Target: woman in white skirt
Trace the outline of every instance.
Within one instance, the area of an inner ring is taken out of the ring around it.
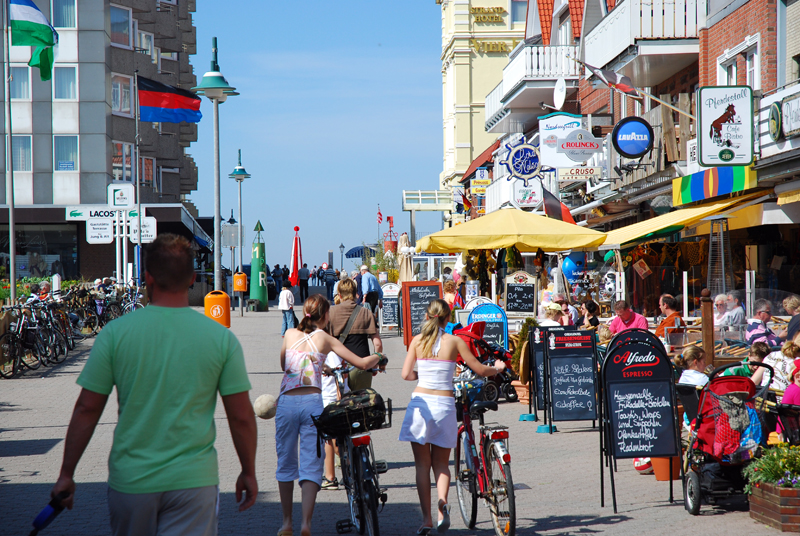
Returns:
[[[399,439],[411,442],[416,468],[416,484],[423,516],[423,523],[417,534],[426,535],[432,530],[431,499],[431,468],[436,480],[438,495],[438,533],[444,533],[450,526],[450,510],[447,504],[450,481],[449,462],[450,450],[457,444],[457,424],[455,404],[453,394],[453,379],[457,356],[460,354],[469,368],[481,376],[492,377],[506,368],[502,361],[496,361],[493,367],[483,365],[472,355],[466,343],[458,337],[444,333],[444,328],[450,318],[450,308],[444,300],[438,299],[430,303],[419,335],[415,336],[410,344],[402,372],[403,379],[418,382],[406,411]]]

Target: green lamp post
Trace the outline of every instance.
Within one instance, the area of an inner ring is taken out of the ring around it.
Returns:
[[[196,87],[192,88],[198,95],[205,96],[213,103],[214,146],[214,175],[215,179],[214,186],[215,197],[214,208],[215,213],[214,218],[214,290],[222,290],[221,251],[221,237],[220,233],[221,227],[220,200],[220,154],[219,131],[219,112],[218,107],[220,103],[225,102],[228,97],[239,95],[233,87],[229,85],[219,69],[217,58],[217,39],[215,36],[212,40],[212,56],[210,72],[205,73],[200,84]]]

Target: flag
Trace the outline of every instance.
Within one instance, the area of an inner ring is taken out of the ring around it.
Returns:
[[[201,100],[195,93],[178,87],[168,85],[142,77],[138,77],[138,97],[140,117],[141,121],[152,122],[181,123],[179,122],[196,123],[201,120],[203,114],[199,111]]]
[[[303,265],[301,244],[299,234],[299,226],[294,226],[295,234],[293,244],[291,258],[291,267],[289,279],[293,286],[297,286],[299,280],[298,271]]]
[[[582,65],[592,72],[598,79],[609,87],[621,93],[640,100],[642,97],[629,77],[625,76],[613,71],[602,69],[589,65],[579,60],[569,57],[574,61]]]
[[[32,46],[36,47],[28,64],[30,66],[39,68],[41,81],[46,81],[51,79],[54,57],[53,48],[58,42],[58,34],[45,16],[36,6],[32,0],[10,0],[9,7],[9,20],[11,31],[12,45],[19,46]]]
[[[548,217],[563,221],[564,222],[575,224],[575,222],[568,208],[554,195],[546,189],[543,189],[543,197],[545,213]]]
[[[382,223],[383,219],[383,217],[379,207],[378,205],[377,219],[377,223],[380,225]]]
[[[468,197],[464,194],[462,194],[462,200],[463,206],[465,211],[469,211],[472,207],[472,204]]]

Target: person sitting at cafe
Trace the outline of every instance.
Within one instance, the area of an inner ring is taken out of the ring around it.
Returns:
[[[545,318],[538,321],[538,326],[560,326],[564,325],[562,322],[563,314],[561,306],[554,302],[550,302],[545,308]]]
[[[574,306],[570,304],[565,295],[557,292],[553,298],[554,302],[562,306],[562,311],[569,315],[571,323],[564,325],[576,325],[579,319],[579,315],[578,311]]]
[[[800,329],[800,298],[794,295],[790,295],[784,299],[782,303],[783,307],[791,317],[786,329],[779,334],[779,337],[784,340],[793,340]]]
[[[752,363],[762,363],[767,356],[771,353],[770,349],[764,342],[756,342],[749,348],[748,357],[741,365],[727,369],[721,374],[724,376],[737,376],[752,377],[757,370],[763,370],[763,368],[749,364]]]
[[[677,301],[671,294],[663,294],[659,299],[659,307],[662,313],[665,317],[656,329],[655,334],[658,337],[665,337],[674,333],[683,333],[685,330],[685,324],[678,310],[679,306]]]
[[[754,306],[755,314],[754,318],[749,321],[747,327],[747,337],[746,342],[750,345],[759,341],[764,342],[770,346],[780,346],[782,340],[769,328],[768,323],[772,316],[772,305],[770,301],[765,299],[760,299],[755,301]]]
[[[743,326],[747,324],[745,310],[741,303],[741,297],[739,291],[730,291],[727,295],[727,305],[728,313],[725,319],[725,325],[730,326]]]
[[[580,311],[583,315],[578,320],[579,329],[590,329],[597,328],[600,322],[597,315],[599,314],[599,306],[593,300],[587,300],[581,304]]]
[[[617,316],[609,322],[609,328],[614,335],[624,331],[637,328],[647,330],[648,326],[646,318],[630,309],[629,304],[624,300],[619,300],[614,305],[614,311]]]
[[[723,326],[727,325],[727,298],[725,294],[718,294],[714,299],[713,315],[715,327]]]
[[[674,358],[674,363],[683,371],[678,382],[680,384],[693,385],[702,387],[708,383],[709,379],[705,372],[707,357],[703,349],[699,346],[690,346],[685,348],[682,354]]]

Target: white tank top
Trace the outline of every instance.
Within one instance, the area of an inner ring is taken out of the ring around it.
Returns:
[[[432,350],[433,357],[426,359],[417,359],[418,387],[434,390],[452,390],[453,386],[453,379],[456,363],[455,361],[439,360],[435,359],[440,349],[442,335],[445,331],[440,329],[437,339]]]

